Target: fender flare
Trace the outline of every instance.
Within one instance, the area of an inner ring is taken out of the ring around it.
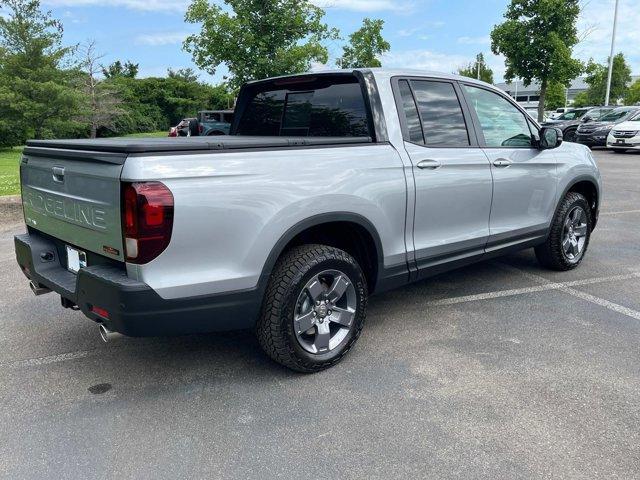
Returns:
[[[586,181],[590,183],[594,186],[597,195],[596,202],[597,207],[593,214],[593,229],[596,225],[598,220],[598,215],[600,207],[601,193],[599,185],[597,179],[590,175],[584,174],[576,177],[572,179],[570,183],[567,185],[562,193],[558,198],[557,203],[552,222],[556,215],[562,201],[571,189],[576,185],[581,182],[585,182]]]
[[[383,271],[384,265],[384,257],[382,243],[377,230],[373,224],[367,219],[361,215],[349,212],[333,212],[315,215],[299,222],[288,229],[279,239],[272,248],[262,269],[258,284],[259,291],[263,294],[266,289],[267,284],[274,267],[277,261],[280,257],[291,240],[304,231],[308,229],[325,223],[342,222],[354,223],[366,230],[373,239],[377,257],[378,265],[378,270],[377,277],[379,279]]]

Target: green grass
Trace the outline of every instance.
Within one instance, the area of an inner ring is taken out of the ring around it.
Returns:
[[[23,147],[16,147],[14,148],[4,149],[0,148],[0,196],[15,195],[20,193],[19,180],[19,162]],[[148,138],[152,137],[156,138],[168,136],[166,131],[159,131],[157,132],[141,133],[128,135],[124,137],[144,138]]]
[[[19,183],[19,162],[22,151],[22,147],[15,147],[17,148],[0,149],[0,196],[19,194],[20,190]]]
[[[138,133],[126,135],[120,138],[152,138],[167,137],[168,135],[168,131],[155,131],[157,132],[139,133]]]

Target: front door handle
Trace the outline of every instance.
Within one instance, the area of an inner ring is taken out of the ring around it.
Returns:
[[[502,168],[506,168],[512,165],[514,163],[510,160],[502,158],[501,158],[494,161],[493,164],[496,167]]]
[[[441,167],[441,163],[436,160],[429,159],[421,161],[417,165],[417,167],[421,169],[429,169],[433,170],[437,169]]]

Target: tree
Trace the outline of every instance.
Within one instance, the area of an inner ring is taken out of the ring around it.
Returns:
[[[625,103],[628,105],[640,105],[640,79],[634,82],[629,88],[627,94],[625,98]]]
[[[467,67],[462,68],[458,69],[458,74],[464,76],[477,79],[478,78],[483,81],[492,84],[494,83],[493,71],[487,65],[483,54],[479,53],[476,57],[476,61],[467,65]],[[478,75],[478,69],[479,71],[479,78]]]
[[[608,61],[606,65],[595,63],[592,58],[588,63],[586,69],[587,74],[585,81],[589,86],[586,92],[586,99],[590,105],[603,105],[605,101],[608,76]],[[614,56],[613,61],[612,77],[610,97],[610,103],[615,104],[624,99],[628,90],[628,86],[631,81],[631,69],[627,63],[623,53],[619,53]]]
[[[546,94],[551,80],[565,85],[580,74],[583,67],[581,62],[572,58],[572,49],[578,42],[576,23],[580,11],[579,0],[512,0],[504,16],[506,21],[496,26],[491,33],[492,48],[493,54],[503,54],[506,58],[505,80],[510,81],[517,77],[522,79],[526,87],[534,80],[540,83],[540,99],[538,111],[538,120],[543,121]]]
[[[335,62],[341,68],[351,68],[382,67],[379,57],[386,52],[390,50],[390,44],[383,38],[382,33],[384,25],[384,21],[379,19],[374,20],[365,17],[361,28],[349,36],[349,44],[343,47],[343,56]]]
[[[175,70],[171,68],[167,68],[167,74],[168,78],[182,79],[187,82],[195,82],[198,80],[198,76],[196,72],[191,68],[187,68]]]
[[[308,71],[312,62],[327,63],[329,54],[322,42],[338,38],[337,30],[328,28],[323,21],[324,11],[307,0],[223,0],[225,7],[210,3],[206,0],[193,0],[185,15],[185,22],[201,25],[200,33],[191,35],[184,41],[183,49],[192,54],[195,65],[213,75],[223,63],[228,68],[230,76],[229,82],[232,88],[237,88],[249,80]]]
[[[139,71],[139,64],[135,64],[128,60],[123,63],[119,60],[118,60],[105,67],[106,66],[102,66],[102,71],[103,75],[107,78],[123,77],[130,78],[136,78]]]
[[[52,17],[50,12],[41,12],[39,0],[0,0],[0,49],[1,53],[0,72],[0,145],[8,146],[23,144],[27,139],[70,135],[75,134],[80,126],[69,120],[77,113],[80,97],[77,88],[77,72],[67,67],[73,48],[62,46],[63,27],[60,22]]]
[[[553,81],[548,84],[549,85],[546,96],[544,105],[546,110],[555,110],[562,107],[565,107],[567,103],[567,86],[561,83]]]
[[[95,41],[91,41],[81,49],[83,57],[81,66],[83,78],[84,108],[80,118],[90,125],[90,138],[96,138],[98,130],[102,128],[110,130],[115,130],[117,118],[125,113],[121,107],[122,101],[115,90],[107,83],[98,79],[99,69],[98,63],[101,57],[95,53]]]

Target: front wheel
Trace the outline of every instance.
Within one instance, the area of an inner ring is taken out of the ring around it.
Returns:
[[[308,373],[320,371],[335,365],[347,354],[359,336],[365,320],[368,291],[365,277],[356,260],[344,251],[324,245],[306,245],[294,248],[283,255],[277,263],[266,291],[261,315],[256,327],[257,338],[264,351],[275,361],[293,370]]]
[[[581,263],[587,250],[593,225],[590,205],[584,196],[576,192],[569,192],[562,201],[557,211],[552,224],[549,235],[545,243],[535,248],[536,255],[540,263],[547,268],[562,271],[574,269]]]
[[[574,129],[569,129],[565,131],[564,136],[564,140],[568,142],[575,142],[577,138],[577,131],[574,127]]]

